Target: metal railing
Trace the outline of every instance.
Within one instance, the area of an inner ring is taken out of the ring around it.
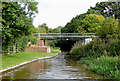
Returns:
[[[37,36],[39,39],[44,38],[87,38],[100,37],[95,35],[97,34],[95,33],[34,33],[33,35]]]

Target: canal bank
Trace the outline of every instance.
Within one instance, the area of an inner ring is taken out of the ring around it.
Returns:
[[[60,52],[52,56],[39,57],[39,58],[31,60],[32,61],[27,61],[16,65],[11,67],[10,67],[0,70],[0,75],[13,70],[18,69],[18,68],[23,66],[37,61],[40,60],[50,59],[53,58],[59,54],[60,54]]]
[[[102,79],[105,77],[96,74],[85,69],[82,65],[82,64],[77,63],[77,59],[76,61],[75,59],[66,57],[66,54],[62,53],[60,54],[59,54],[53,58],[51,59],[39,60],[32,63],[26,65],[13,71],[6,73],[1,77],[4,79]]]

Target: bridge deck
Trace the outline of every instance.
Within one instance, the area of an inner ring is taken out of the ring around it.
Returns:
[[[55,38],[87,38],[98,37],[100,36],[96,36],[96,33],[35,33],[33,34],[39,38],[40,39],[44,39],[42,38],[46,39],[51,38],[57,39]]]

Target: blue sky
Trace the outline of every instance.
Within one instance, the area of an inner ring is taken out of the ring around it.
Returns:
[[[68,22],[74,17],[77,15],[87,12],[87,10],[91,7],[89,6],[93,6],[94,7],[97,2],[100,2],[105,0],[34,0],[38,2],[38,10],[39,12],[34,19],[33,25],[36,27],[39,27],[37,26],[43,24],[41,23],[46,23],[49,28],[55,28],[59,26],[65,26],[67,23]]]

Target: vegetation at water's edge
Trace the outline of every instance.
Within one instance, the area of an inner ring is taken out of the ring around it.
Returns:
[[[10,54],[2,57],[2,69],[6,68],[19,64],[23,62],[28,61],[39,58],[40,57],[51,56],[56,54],[61,51],[58,49],[60,48],[52,48],[52,52],[51,53],[47,53],[35,52],[23,52],[14,54]]]
[[[107,77],[108,78],[119,78],[118,62],[118,57],[108,57],[102,56],[99,58],[88,58],[90,57],[85,58],[81,58],[79,62],[83,64],[84,64],[85,67],[87,67],[87,69],[102,75]]]
[[[118,40],[110,41],[106,43],[106,41],[101,39],[96,39],[98,40],[95,40],[89,43],[89,44],[78,46],[80,47],[74,47],[70,52],[75,58],[79,60],[79,62],[85,65],[87,69],[88,69],[99,74],[106,76],[108,78],[119,78],[119,70],[120,65],[118,61],[120,50],[120,40]]]

